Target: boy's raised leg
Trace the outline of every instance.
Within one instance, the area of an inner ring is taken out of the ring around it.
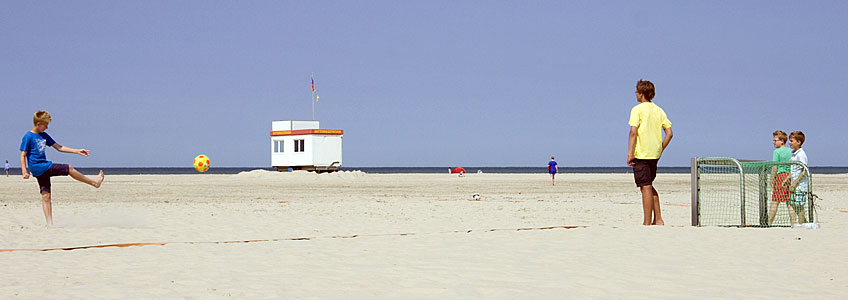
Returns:
[[[95,187],[98,188],[100,187],[105,178],[105,176],[102,170],[100,170],[98,176],[96,180],[95,178],[95,183],[96,183]]]
[[[96,188],[99,188],[105,178],[102,170],[100,170],[98,177],[95,179],[91,179],[82,174],[74,168],[69,166],[69,175],[76,180],[90,185]]]
[[[52,226],[53,225],[52,214],[52,210],[51,193],[44,191],[41,192],[42,198],[42,206],[43,210],[46,220],[48,226]]]

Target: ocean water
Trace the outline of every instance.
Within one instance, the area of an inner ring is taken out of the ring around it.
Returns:
[[[83,167],[77,169],[84,174],[93,175],[102,169],[106,174],[117,175],[144,175],[167,174],[200,174],[194,168],[160,167],[139,168],[135,167],[109,167],[103,168]],[[377,174],[408,173],[448,173],[448,167],[346,167],[342,166],[341,171],[360,171]],[[541,167],[464,167],[468,173],[476,173],[479,169],[485,173],[520,173],[524,174],[537,173],[547,173],[547,166]],[[632,173],[632,168],[628,167],[559,167],[560,173]],[[276,170],[269,167],[213,167],[204,174],[236,174],[240,172],[261,169],[271,171]],[[848,173],[848,167],[810,167],[811,174],[843,174]],[[690,174],[690,167],[658,167],[658,173],[671,174]],[[20,176],[20,168],[14,168],[10,170],[10,175]]]

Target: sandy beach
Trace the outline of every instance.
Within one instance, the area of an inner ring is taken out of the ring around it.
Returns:
[[[0,249],[40,249],[132,243],[153,243],[148,245],[48,251],[0,251],[0,299],[219,299],[565,299],[588,298],[666,299],[768,299],[811,296],[822,299],[842,299],[848,295],[848,261],[842,257],[848,241],[844,228],[848,225],[848,175],[814,175],[814,192],[820,196],[818,213],[821,229],[691,227],[689,174],[660,174],[656,181],[667,226],[641,227],[641,203],[631,174],[562,174],[553,187],[547,174],[470,174],[462,178],[446,174],[286,173],[254,171],[233,175],[108,175],[102,189],[95,189],[65,177],[53,178],[53,206],[55,226],[46,228],[36,182],[16,176],[0,178]],[[480,193],[482,201],[471,201],[473,193]]]

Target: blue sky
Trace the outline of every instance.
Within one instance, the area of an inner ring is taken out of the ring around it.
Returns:
[[[83,167],[156,166],[189,166],[194,156],[203,152],[213,158],[213,166],[269,166],[269,126],[272,120],[311,120],[309,76],[313,71],[320,96],[316,114],[323,128],[344,129],[344,166],[544,166],[551,154],[564,166],[625,166],[629,110],[635,103],[635,83],[640,79],[652,80],[658,89],[655,103],[666,109],[676,136],[659,163],[665,166],[688,166],[690,156],[729,156],[748,159],[770,159],[773,130],[803,130],[808,138],[804,146],[812,166],[845,166],[845,89],[848,85],[848,41],[845,37],[847,1],[453,1],[6,1],[0,11],[0,112],[0,157],[18,165],[20,139],[31,126],[31,114],[40,108],[50,111],[54,119],[48,132],[61,144],[93,150],[88,158],[50,151],[47,158]]]

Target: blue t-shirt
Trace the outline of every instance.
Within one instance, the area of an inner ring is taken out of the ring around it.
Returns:
[[[557,164],[556,162],[552,160],[553,161],[549,161],[548,165],[549,171],[549,173],[554,174],[556,173],[556,168]]]
[[[52,166],[52,163],[46,159],[46,151],[48,147],[51,147],[56,143],[46,132],[36,133],[29,131],[24,136],[20,147],[20,151],[26,151],[27,163],[30,172],[36,177],[40,176]]]

